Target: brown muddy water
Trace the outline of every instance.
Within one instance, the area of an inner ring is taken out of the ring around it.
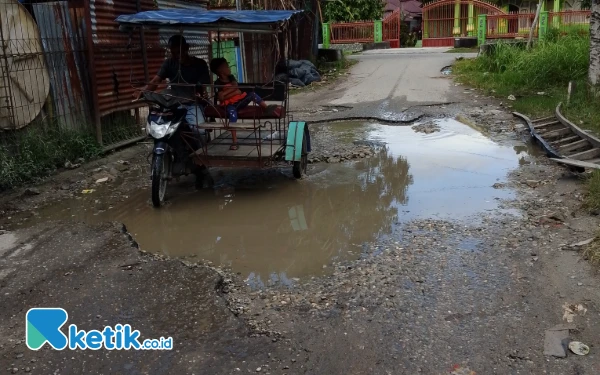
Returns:
[[[329,125],[349,141],[372,142],[382,145],[377,156],[339,164],[320,163],[309,167],[309,176],[299,181],[280,171],[226,170],[217,172],[215,191],[195,191],[188,182],[168,187],[169,204],[159,209],[154,209],[149,202],[150,191],[143,189],[119,204],[104,203],[102,192],[82,195],[78,198],[41,210],[36,220],[72,218],[90,223],[105,221],[117,221],[125,224],[142,249],[171,256],[205,260],[240,273],[255,287],[276,283],[290,285],[302,278],[327,273],[332,260],[356,259],[360,256],[365,245],[391,233],[401,223],[413,219],[430,218],[468,220],[481,212],[498,210],[499,200],[512,198],[513,192],[506,189],[494,189],[492,185],[506,180],[507,173],[528,161],[529,147],[521,143],[515,146],[499,145],[471,127],[451,119],[435,121],[442,129],[432,134],[417,133],[408,126],[391,126],[374,124],[340,123]]]

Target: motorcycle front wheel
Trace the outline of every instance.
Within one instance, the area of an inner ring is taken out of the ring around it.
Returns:
[[[154,154],[152,162],[152,190],[151,188],[152,202],[154,207],[160,207],[164,201],[171,164],[171,159],[169,153],[163,154]]]

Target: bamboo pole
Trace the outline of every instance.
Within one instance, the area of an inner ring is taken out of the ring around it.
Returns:
[[[527,44],[526,49],[529,50],[531,46],[533,36],[533,32],[535,28],[538,21],[543,1],[544,0],[540,0],[537,6],[536,13],[533,22],[532,26],[531,26],[528,40]]]
[[[320,1],[317,1],[318,8],[320,19],[321,24],[324,23],[322,12],[321,8]]]

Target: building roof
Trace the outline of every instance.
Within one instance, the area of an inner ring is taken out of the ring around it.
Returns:
[[[385,8],[385,12],[392,11],[396,10],[396,9],[400,8],[400,3],[402,3],[402,11],[408,16],[418,16],[422,14],[422,5],[421,1],[413,0],[387,0]]]
[[[152,25],[184,27],[185,26],[200,26],[207,25],[213,27],[224,25],[240,24],[264,26],[271,25],[276,25],[288,20],[296,13],[300,13],[303,11],[289,10],[215,10],[193,9],[166,9],[140,12],[135,14],[119,15],[115,21],[121,24],[130,25],[143,25],[148,26]]]

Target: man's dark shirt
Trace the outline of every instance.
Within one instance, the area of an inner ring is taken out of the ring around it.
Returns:
[[[164,80],[169,78],[169,83],[198,84],[210,85],[210,76],[208,64],[202,59],[190,56],[191,61],[186,65],[180,64],[180,60],[176,60],[172,58],[166,60],[161,67],[157,75]],[[171,88],[174,94],[179,97],[194,99],[195,91],[195,87],[189,86],[172,85]]]

